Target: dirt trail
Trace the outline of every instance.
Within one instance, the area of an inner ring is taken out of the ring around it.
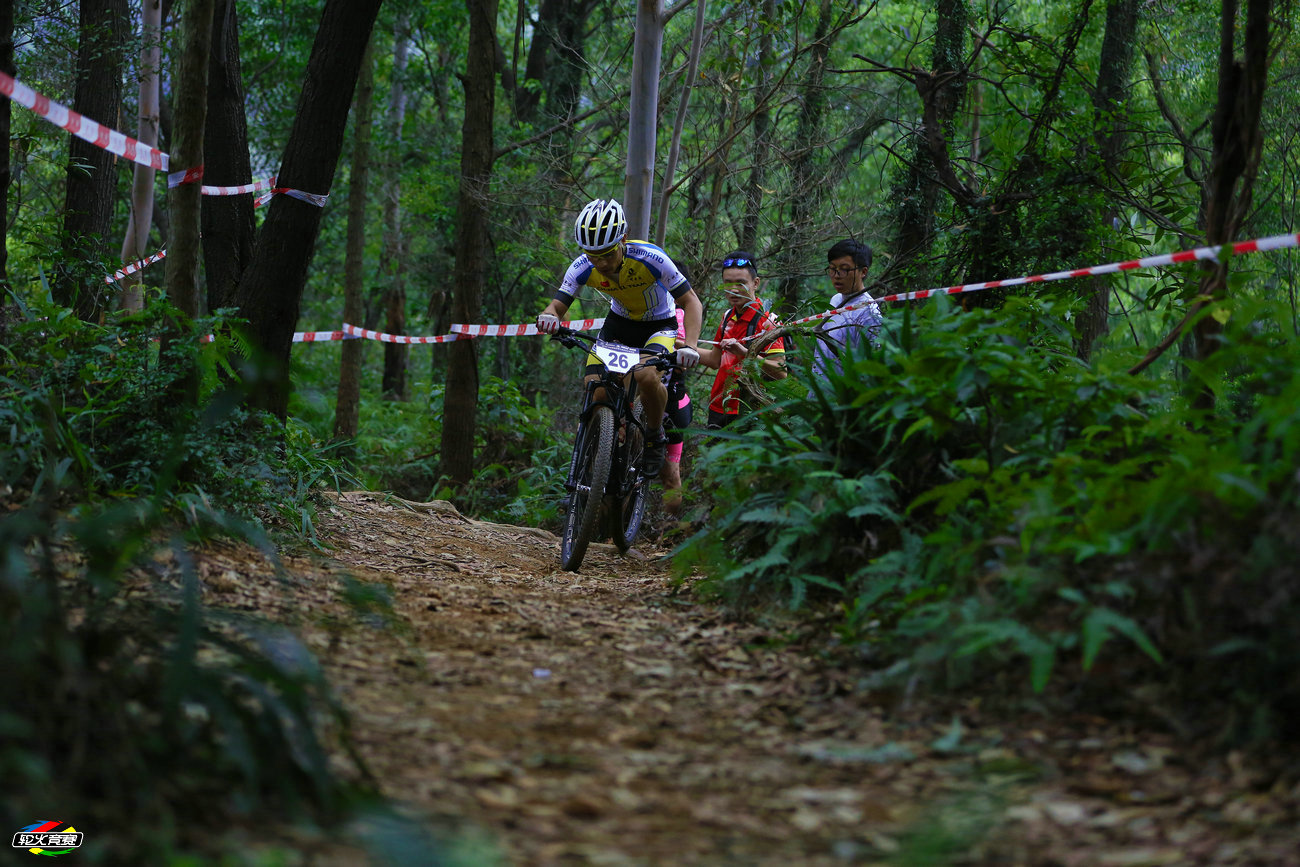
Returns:
[[[859,677],[795,649],[771,649],[770,634],[675,592],[656,550],[619,558],[611,546],[594,546],[578,576],[559,571],[553,535],[466,520],[444,503],[415,508],[373,493],[342,494],[319,516],[318,529],[336,548],[332,560],[292,558],[289,596],[251,598],[248,581],[220,580],[241,565],[209,556],[204,567],[214,602],[259,607],[296,624],[324,661],[352,715],[358,747],[387,794],[461,826],[473,824],[493,836],[507,864],[679,865],[1008,864],[1061,865],[1300,864],[1294,827],[1299,794],[1233,760],[1188,768],[1170,742],[1095,718],[986,720],[976,701],[934,715],[898,718],[857,685]],[[400,628],[368,626],[335,600],[344,574],[391,587]]]

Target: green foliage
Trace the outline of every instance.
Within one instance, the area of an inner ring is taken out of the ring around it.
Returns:
[[[490,377],[479,387],[479,419],[476,428],[476,461],[478,468],[472,481],[460,499],[469,511],[491,521],[557,529],[560,525],[560,491],[567,472],[572,443],[571,432],[554,430],[552,413],[544,407],[538,394],[530,401],[525,398],[517,382]]]
[[[796,608],[806,603],[810,586],[844,607],[841,636],[868,643],[883,657],[907,657],[907,670],[960,681],[991,661],[1025,659],[1032,689],[1042,691],[1066,659],[1073,674],[1094,671],[1117,639],[1136,652],[1136,667],[1174,664],[1173,683],[1199,700],[1230,683],[1238,705],[1252,709],[1251,725],[1286,723],[1285,709],[1300,703],[1286,624],[1299,613],[1289,591],[1298,575],[1285,553],[1294,541],[1300,489],[1296,476],[1300,351],[1284,332],[1286,310],[1245,302],[1232,311],[1225,345],[1206,362],[1188,365],[1192,387],[1217,394],[1217,413],[1193,410],[1180,395],[1110,369],[1122,358],[1103,358],[1092,368],[1073,358],[1062,312],[1050,302],[1011,299],[1000,312],[960,312],[945,304],[918,308],[879,346],[846,363],[844,372],[786,399],[783,411],[705,450],[705,468],[717,490],[712,523],[686,545],[680,564],[707,568],[706,586],[740,603],[777,598]]]
[[[164,306],[106,327],[88,326],[63,311],[20,309],[20,321],[7,323],[6,374],[0,382],[3,433],[0,544],[0,624],[5,634],[0,660],[6,674],[0,689],[0,772],[10,784],[0,810],[14,828],[38,815],[64,814],[101,831],[83,853],[91,863],[160,863],[198,844],[204,833],[240,818],[274,813],[288,821],[334,822],[374,797],[360,784],[362,765],[343,779],[329,753],[349,754],[346,720],[313,656],[294,635],[277,625],[203,606],[189,546],[214,535],[244,539],[275,557],[265,526],[310,531],[308,498],[320,483],[337,478],[337,469],[294,427],[285,429],[236,409],[236,396],[225,388],[227,342],[199,343],[214,323],[199,323],[188,338],[156,340],[173,313]],[[192,369],[208,384],[197,406],[177,399],[176,385]]]
[[[179,340],[165,336],[171,313],[165,304],[156,304],[140,314],[106,327],[86,325],[65,309],[22,307],[20,320],[8,324],[7,373],[0,381],[0,416],[6,424],[7,448],[0,456],[0,469],[19,499],[43,494],[42,485],[51,484],[80,498],[148,497],[184,516],[195,502],[215,506],[260,523],[291,523],[310,530],[311,491],[326,480],[338,481],[338,465],[296,425],[284,426],[240,407],[240,393],[228,384],[233,372],[226,359],[233,346],[226,338],[202,344],[199,336],[223,329],[219,320],[201,320]],[[177,389],[192,369],[205,384],[205,398],[196,406],[178,398]]]

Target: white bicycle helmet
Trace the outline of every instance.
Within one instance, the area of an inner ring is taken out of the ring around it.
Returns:
[[[603,250],[613,246],[625,237],[627,229],[626,217],[622,206],[614,199],[605,200],[597,199],[589,203],[580,211],[575,222],[574,231],[575,242],[582,249],[588,251]]]

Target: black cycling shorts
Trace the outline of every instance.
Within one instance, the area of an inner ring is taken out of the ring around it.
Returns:
[[[677,331],[677,321],[675,317],[657,320],[637,321],[610,313],[606,318],[598,336],[600,340],[616,342],[630,347],[643,348],[650,352],[664,354],[674,351]],[[586,370],[586,375],[599,375],[604,368],[593,354],[588,354]]]

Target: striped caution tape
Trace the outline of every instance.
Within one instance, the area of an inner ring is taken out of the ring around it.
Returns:
[[[348,334],[341,330],[327,331],[295,332],[291,342],[318,342],[357,339],[358,335]]]
[[[111,284],[141,270],[151,264],[161,260],[166,257],[166,250],[164,249],[146,258],[127,265],[110,275],[106,276],[105,280],[107,284]]]
[[[151,168],[165,171],[169,169],[169,158],[168,154],[90,119],[39,93],[5,73],[0,72],[0,92],[16,103],[29,109],[42,118],[76,136],[110,153]],[[272,188],[276,180],[272,178],[251,184],[233,187],[202,186],[202,195],[234,195]],[[200,166],[168,175],[168,188],[201,180],[204,169]],[[272,192],[290,195],[323,208],[329,196],[285,188],[274,188]]]
[[[168,155],[159,150],[93,121],[42,95],[7,74],[0,72],[0,92],[15,102],[29,109],[47,121],[100,148],[131,161],[162,171],[168,169]]]
[[[473,337],[486,336],[524,336],[537,335],[541,333],[533,323],[526,324],[493,325],[477,324],[454,324],[450,326],[451,332]],[[567,320],[560,323],[565,327],[575,330],[587,330],[602,327],[605,322],[604,318],[579,320]]]
[[[1210,246],[1090,267],[1022,277],[895,294],[839,307],[785,324],[796,325],[822,320],[841,312],[860,309],[882,303],[925,299],[939,295],[953,295],[993,288],[1030,284],[1204,260],[1216,261],[1227,250],[1232,256],[1300,247],[1300,233],[1279,235],[1224,245]],[[344,322],[340,331],[300,332],[294,334],[294,342],[311,342],[360,338],[403,344],[434,344],[485,336],[527,336],[541,334],[533,323],[501,324],[452,324],[447,335],[417,337],[370,331]],[[111,284],[165,257],[167,251],[163,250],[150,257],[127,266],[105,278]],[[587,330],[604,326],[604,318],[566,320],[561,324],[575,330]],[[710,345],[714,341],[699,340]]]
[[[230,196],[257,192],[275,187],[276,175],[271,177],[240,186],[202,186],[202,194],[209,196]]]
[[[1228,245],[1217,245],[1089,267],[1036,275],[895,294],[848,305],[788,323],[794,325],[823,320],[843,311],[855,310],[886,302],[921,300],[940,295],[954,295],[994,288],[1005,287],[1127,271],[1204,260],[1217,261],[1220,254],[1230,252],[1232,256],[1282,249],[1300,247],[1300,232],[1239,242]]]
[[[204,168],[201,164],[200,166],[182,171],[172,172],[167,176],[168,188],[174,188],[186,184],[198,182],[202,180],[204,172]]]
[[[328,194],[313,194],[290,188],[277,187],[258,197],[254,203],[256,207],[262,207],[276,195],[287,195],[323,208],[328,199]]]
[[[403,344],[432,344],[457,341],[457,340],[470,339],[468,335],[456,334],[450,334],[435,336],[424,336],[420,337],[390,334],[368,330],[344,322],[341,329],[346,336],[359,337],[383,342]]]

